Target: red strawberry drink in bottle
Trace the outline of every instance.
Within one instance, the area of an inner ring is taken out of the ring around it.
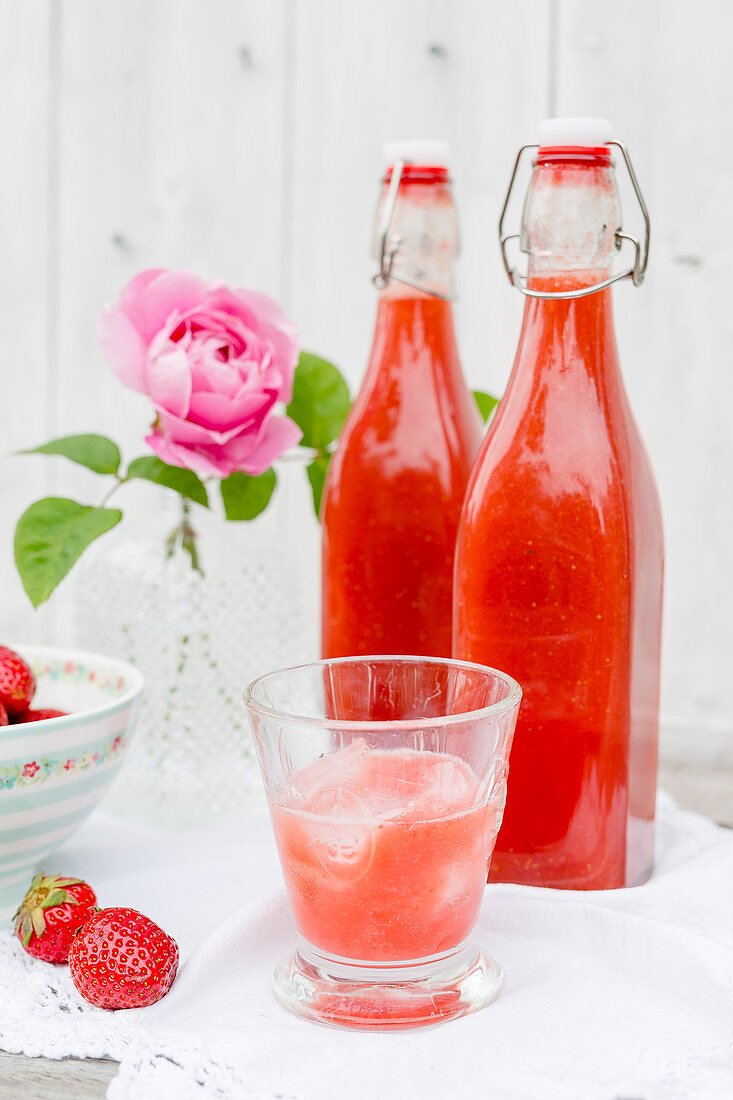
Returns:
[[[509,384],[472,471],[457,541],[454,612],[454,656],[507,669],[523,686],[524,696],[512,749],[506,811],[491,867],[492,879],[552,887],[602,889],[634,884],[649,876],[652,862],[657,748],[663,559],[660,507],[651,468],[628,401],[618,362],[609,282],[621,226],[608,123],[595,119],[554,120],[543,124],[522,226],[521,245],[528,256],[527,300],[519,346]],[[628,274],[641,283],[648,249],[648,236]],[[642,212],[647,212],[632,174]]]
[[[373,345],[364,381],[343,430],[328,472],[322,511],[322,654],[327,657],[378,653],[450,656],[453,562],[456,532],[469,472],[481,438],[481,418],[462,373],[454,329],[452,299],[453,270],[458,248],[456,213],[447,164],[447,146],[441,142],[399,142],[386,148],[387,166],[383,187],[378,248],[382,261],[377,281],[380,291]]]

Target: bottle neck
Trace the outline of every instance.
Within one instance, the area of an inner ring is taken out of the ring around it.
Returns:
[[[560,425],[559,431],[567,431],[571,422],[582,432],[589,411],[601,408],[608,411],[626,403],[616,347],[611,289],[607,288],[582,297],[563,299],[528,298],[513,372],[502,403],[512,416]],[[528,287],[550,293],[573,291],[594,285],[610,275],[620,221],[619,199],[608,148],[593,150],[539,150],[523,213],[521,247],[528,255]]]
[[[367,379],[373,382],[377,377],[384,378],[393,376],[423,378],[461,374],[451,303],[433,295],[411,290],[392,283],[379,297],[372,349],[367,370]]]
[[[559,405],[566,419],[571,407],[579,417],[586,403],[613,401],[624,391],[616,344],[611,290],[607,288],[587,296],[565,300],[527,299],[516,358],[505,397],[521,407],[532,407],[544,416],[550,411],[549,394],[554,393],[558,399],[551,407]],[[553,275],[553,289],[557,287],[558,278]]]
[[[608,277],[611,273],[617,233],[621,223],[619,199],[610,155],[605,148],[593,151],[541,150],[538,155],[523,212],[521,246],[528,255],[528,284],[531,289],[554,291],[581,289]]]
[[[450,182],[445,169],[426,169],[407,165],[404,170],[391,217],[386,249],[393,254],[390,280],[380,294],[383,299],[418,297],[427,293],[450,299],[454,291],[454,270],[458,249],[458,227]],[[380,260],[381,242],[389,195],[390,171],[385,178],[377,212],[374,240],[374,256]]]

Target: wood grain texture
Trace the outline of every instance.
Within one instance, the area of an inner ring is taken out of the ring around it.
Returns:
[[[281,228],[283,69],[283,4],[276,0],[220,0],[212,6],[189,0],[113,0],[102,6],[66,5],[62,30],[62,94],[59,123],[63,156],[59,193],[59,232],[62,263],[57,290],[59,298],[59,372],[64,381],[59,394],[59,422],[81,429],[99,421],[138,445],[151,412],[146,402],[122,389],[102,360],[96,340],[95,318],[103,302],[114,299],[127,279],[146,266],[186,267],[208,278],[221,277],[238,285],[254,285],[277,296],[281,293]]]
[[[497,253],[496,220],[516,148],[547,110],[549,5],[510,5],[492,0],[455,0],[450,5],[434,0],[377,0],[367,5],[317,0],[296,5],[292,205],[292,306],[306,346],[335,359],[354,387],[360,382],[369,355],[376,304],[371,278],[376,269],[370,246],[382,172],[382,146],[394,138],[448,139],[453,153],[452,173],[462,233],[462,255],[459,261],[457,317],[464,372],[474,387],[502,392],[509,375],[521,317],[521,298],[509,288]]]
[[[0,1052],[0,1095],[3,1100],[96,1100],[105,1096],[108,1084],[117,1072],[118,1063],[110,1060],[92,1059],[87,1060],[67,1059],[59,1061],[42,1058],[31,1058],[21,1055],[12,1055]]]
[[[39,355],[40,367],[51,375],[47,424],[23,421],[16,430],[23,443],[40,441],[43,436],[98,430],[120,441],[128,459],[145,451],[143,437],[152,418],[149,402],[121,386],[102,359],[96,336],[96,315],[134,273],[151,266],[188,268],[202,275],[281,294],[283,153],[284,3],[279,0],[220,0],[209,6],[190,0],[111,0],[104,4],[57,4],[53,46],[56,68],[52,116],[36,127],[44,148],[46,140],[59,152],[52,168],[37,173],[53,199],[48,236],[55,261],[40,311],[50,330],[47,353]],[[61,494],[91,504],[99,503],[106,488],[99,479],[58,459],[33,459],[45,464]],[[72,580],[63,583],[50,602],[52,639],[70,644],[74,593]],[[158,509],[159,497],[152,487],[138,485],[118,497],[127,517],[140,520]],[[33,634],[34,615],[25,605],[16,636]],[[30,191],[29,218],[46,211],[45,202]],[[43,262],[46,250],[31,235],[33,258]],[[48,62],[44,53],[40,75],[48,80]],[[2,524],[9,534],[14,507]],[[40,80],[41,102],[45,105],[46,85]],[[34,395],[45,392],[41,383],[32,385]],[[25,502],[34,499],[26,483]]]
[[[652,251],[647,281],[638,292],[628,283],[615,290],[619,350],[630,397],[657,474],[665,519],[667,554],[663,675],[663,753],[673,758],[722,759],[733,765],[733,678],[730,674],[733,634],[733,436],[731,429],[733,316],[730,306],[730,256],[733,240],[730,200],[733,153],[720,112],[731,108],[733,81],[727,41],[732,9],[722,0],[692,7],[681,0],[640,4],[625,0],[609,5],[598,0],[559,0],[557,91],[559,113],[599,114],[610,118],[631,151],[652,217]],[[628,226],[639,227],[639,218],[626,186],[622,204]]]
[[[53,68],[51,58],[51,1],[24,6],[5,1],[1,9],[3,32],[0,38],[0,144],[4,152],[2,174],[2,216],[0,226],[0,299],[2,315],[2,355],[0,359],[0,621],[5,639],[41,640],[49,626],[47,615],[35,616],[14,569],[12,534],[14,520],[34,498],[47,491],[49,483],[42,459],[8,457],[14,451],[44,437],[52,420],[50,345],[47,308],[50,281],[53,275],[53,258],[50,253],[50,221],[53,211],[50,181],[51,135],[53,131]]]

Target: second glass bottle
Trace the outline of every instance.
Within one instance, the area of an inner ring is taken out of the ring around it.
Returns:
[[[387,166],[377,218],[376,250],[381,269],[374,281],[380,288],[375,334],[365,379],[345,426],[328,475],[323,504],[322,652],[325,657],[368,654],[411,654],[443,657],[451,655],[451,617],[454,553],[457,527],[470,471],[482,434],[481,417],[463,377],[456,344],[452,307],[454,265],[458,250],[457,220],[448,171],[448,148],[441,142],[399,142],[385,147]]]

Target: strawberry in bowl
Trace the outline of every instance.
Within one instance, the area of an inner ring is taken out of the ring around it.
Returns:
[[[8,713],[9,724],[3,724],[0,710],[0,920],[12,916],[21,894],[41,861],[78,828],[104,797],[118,772],[133,733],[143,689],[143,676],[132,665],[116,658],[59,647],[13,644],[8,647],[28,667],[35,683],[35,692],[26,689],[27,706],[20,705],[16,680],[0,677],[0,688],[14,699],[14,714]],[[7,705],[0,697],[0,705],[7,711]]]
[[[36,689],[36,679],[31,667],[18,653],[6,646],[0,645],[0,725],[41,721],[51,718],[66,716],[68,712],[50,707],[32,710],[31,705]]]
[[[36,689],[36,681],[31,667],[18,653],[6,646],[0,645],[0,704],[9,719],[13,721],[22,720],[23,715],[28,711]]]
[[[52,708],[34,709],[29,708],[23,715],[21,721],[24,723],[42,721],[52,718],[68,716],[68,712],[63,711]]]

